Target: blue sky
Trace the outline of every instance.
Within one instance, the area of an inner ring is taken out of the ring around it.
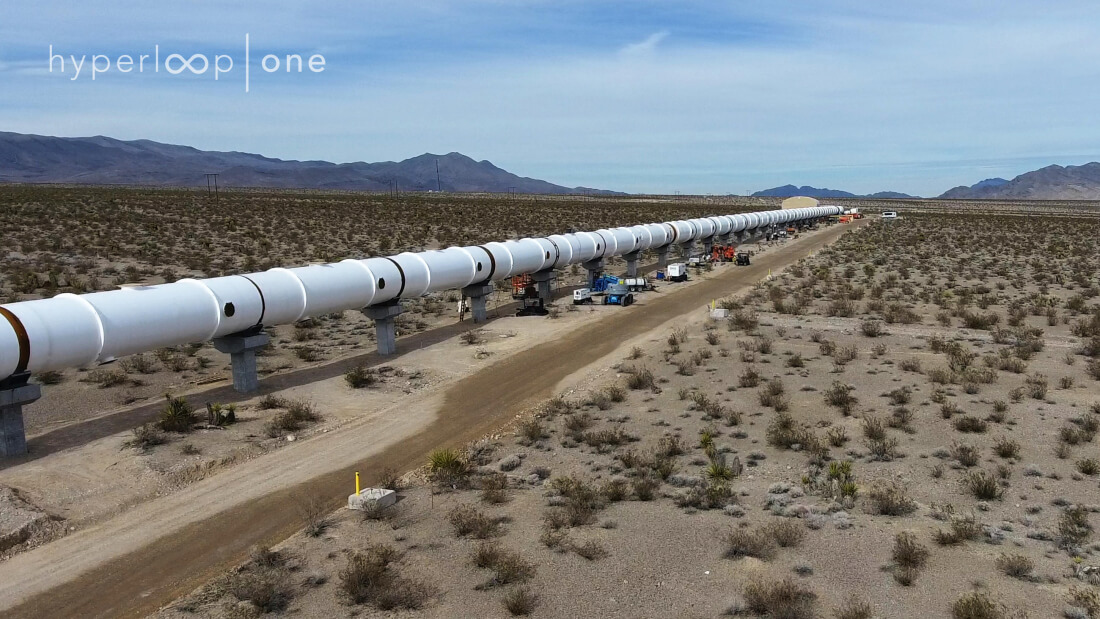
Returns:
[[[941,1],[915,3],[670,1],[666,2],[534,2],[493,0],[460,2],[239,2],[201,0],[189,2],[5,0],[0,5],[0,130],[67,136],[103,135],[186,144],[205,149],[249,151],[280,158],[343,161],[399,160],[425,152],[459,151],[520,174],[562,183],[641,192],[744,193],[790,182],[865,192],[891,190],[927,195],[994,176],[1010,177],[1049,164],[1078,164],[1100,159],[1100,127],[1094,107],[1100,96],[1100,22],[1095,4],[1070,0],[1056,3]],[[234,59],[234,69],[214,82],[211,71],[203,75],[106,71],[91,81],[87,70],[75,80],[69,56],[152,54],[156,44],[166,54],[225,54]],[[258,55],[324,55],[322,73],[263,73]],[[250,92],[243,91],[244,34],[251,38]],[[48,64],[49,46],[67,58],[66,74]]]

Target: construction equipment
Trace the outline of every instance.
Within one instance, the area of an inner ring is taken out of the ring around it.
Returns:
[[[591,289],[591,292],[597,294],[603,293],[612,285],[622,283],[620,278],[612,275],[602,275],[594,279]]]
[[[649,290],[650,286],[645,278],[625,278],[623,281],[631,292],[637,292]]]
[[[519,275],[511,278],[512,286],[513,289],[512,294],[513,298],[522,302],[521,306],[516,313],[517,316],[529,316],[533,315],[544,316],[550,312],[545,308],[544,300],[539,295],[536,284],[530,275]]]
[[[716,245],[712,248],[711,257],[712,262],[731,262],[735,259],[736,249],[734,245]]]
[[[580,288],[573,291],[573,305],[590,304],[593,302],[593,298],[592,291],[588,288]]]
[[[671,281],[680,282],[687,281],[688,277],[686,264],[682,263],[675,263],[667,265],[667,279]]]
[[[628,286],[624,283],[617,283],[609,286],[603,300],[603,305],[617,304],[625,307],[631,305],[634,300],[633,295],[629,290]]]
[[[521,274],[510,278],[512,290],[512,298],[518,300],[526,298],[527,293],[526,292],[527,288],[535,286],[530,274]]]
[[[735,264],[738,266],[749,266],[751,262],[750,259],[750,253],[743,251],[741,252],[737,252],[736,256],[736,260]]]

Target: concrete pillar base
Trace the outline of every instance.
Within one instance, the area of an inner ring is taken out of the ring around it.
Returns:
[[[384,304],[367,307],[361,310],[363,314],[374,321],[376,330],[377,350],[379,354],[385,356],[394,354],[396,350],[396,331],[395,318],[403,312],[399,301],[391,301]]]
[[[604,260],[601,258],[599,259],[591,260],[584,263],[581,265],[587,270],[587,287],[593,288],[595,280],[603,273],[605,266]]]
[[[656,249],[657,259],[657,266],[658,270],[665,270],[667,266],[668,262],[669,247],[667,245]]]
[[[536,283],[539,297],[543,302],[545,306],[549,304],[553,301],[553,284],[556,278],[556,273],[552,270],[545,270],[531,274],[532,280]]]
[[[230,355],[234,389],[240,393],[250,393],[259,389],[259,382],[256,357],[257,351],[269,345],[271,340],[268,335],[261,330],[255,333],[231,335],[214,339],[213,344],[216,350]]]
[[[471,310],[473,321],[476,325],[487,321],[487,298],[492,294],[494,287],[491,282],[467,286],[460,292],[465,296],[469,297],[471,301]]]
[[[22,455],[27,452],[27,446],[22,406],[38,400],[41,396],[41,386],[29,383],[30,373],[22,372],[0,381],[0,457],[12,457]]]
[[[703,257],[708,258],[712,254],[713,246],[713,238],[703,240]]]
[[[627,267],[626,272],[626,277],[637,277],[637,263],[640,253],[641,252],[636,251],[625,254],[622,256],[626,262]]]
[[[689,242],[683,243],[679,246],[680,255],[683,259],[687,260],[691,258],[693,254],[695,244],[693,240]]]

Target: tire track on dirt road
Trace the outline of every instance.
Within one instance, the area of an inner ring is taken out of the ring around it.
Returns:
[[[308,494],[328,497],[327,506],[335,509],[343,504],[354,471],[410,470],[424,463],[430,450],[442,446],[458,446],[477,439],[507,424],[518,412],[553,394],[563,379],[614,352],[622,343],[651,331],[671,319],[702,309],[705,303],[763,279],[768,272],[791,264],[861,224],[833,227],[793,240],[775,251],[764,253],[750,267],[732,267],[695,285],[661,295],[653,295],[644,302],[582,326],[560,338],[520,351],[456,382],[447,389],[433,421],[367,458],[361,456],[368,449],[349,440],[343,450],[319,441],[310,458],[350,464],[312,477],[303,462],[269,474],[271,490],[256,496],[256,479],[229,479],[229,472],[210,479],[197,500],[180,513],[169,512],[169,522],[138,518],[130,512],[95,530],[61,539],[0,563],[0,612],[6,617],[134,617],[149,614],[244,559],[252,545],[277,543],[301,529],[302,523],[294,498]],[[377,475],[369,474],[364,481],[372,483]],[[2,606],[19,604],[6,611]]]

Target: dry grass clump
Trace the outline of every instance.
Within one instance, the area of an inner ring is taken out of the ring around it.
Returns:
[[[907,515],[916,510],[916,502],[911,498],[903,485],[895,481],[881,481],[873,484],[867,493],[868,505],[870,513],[877,515],[902,516]]]
[[[817,616],[816,605],[817,595],[809,588],[788,577],[781,580],[765,580],[761,578],[754,578],[747,583],[743,592],[746,605],[749,611],[757,615],[780,619],[813,619]]]
[[[981,523],[974,514],[966,515],[949,514],[951,529],[934,531],[933,538],[937,544],[944,546],[953,546],[977,539],[983,532]]]
[[[852,393],[856,387],[838,381],[834,381],[830,388],[824,392],[825,401],[830,406],[836,407],[846,416],[851,415],[854,410],[858,400]]]
[[[532,613],[538,604],[538,596],[526,587],[518,587],[505,594],[501,600],[504,607],[512,616],[526,616]]]
[[[525,560],[517,553],[503,549],[498,544],[491,542],[483,542],[474,551],[473,562],[477,567],[490,569],[494,572],[490,581],[479,587],[483,589],[503,585],[526,582],[534,576],[536,569],[535,565]]]
[[[1032,574],[1034,570],[1034,562],[1026,556],[1021,554],[1000,554],[995,562],[996,567],[1005,574],[1012,577],[1022,579],[1028,579]]]
[[[1005,490],[995,476],[983,470],[978,471],[973,471],[963,478],[963,482],[966,488],[977,498],[981,500],[998,500],[1002,498]]]
[[[369,388],[377,384],[379,380],[377,372],[363,365],[358,365],[344,373],[345,382],[353,389]]]
[[[626,367],[621,370],[627,374],[626,381],[627,388],[633,390],[641,390],[645,389],[657,391],[657,388],[655,376],[652,371],[643,366],[641,367]]]
[[[454,529],[457,537],[471,537],[477,539],[486,539],[502,534],[501,521],[490,517],[484,513],[469,505],[460,505],[451,511],[448,518]]]
[[[132,438],[123,442],[122,448],[135,448],[142,452],[146,452],[154,446],[163,444],[168,441],[167,435],[162,431],[158,425],[151,423],[147,423],[132,429]]]
[[[841,606],[835,608],[833,612],[835,619],[873,619],[873,609],[871,604],[854,595],[849,595]]]
[[[354,552],[349,556],[347,565],[338,575],[340,591],[351,604],[368,603],[381,610],[408,609],[420,609],[435,593],[435,588],[424,582],[407,578],[401,575],[392,566],[400,557],[400,553],[391,546],[377,545],[369,547],[364,552]]]
[[[278,414],[264,427],[268,436],[274,438],[288,432],[293,432],[301,429],[304,424],[320,421],[321,417],[310,403],[300,400],[281,400],[287,410]]]
[[[1064,510],[1060,518],[1057,526],[1059,545],[1067,549],[1073,549],[1083,545],[1090,539],[1093,529],[1088,520],[1088,510],[1081,506],[1073,506]]]
[[[805,537],[805,529],[798,521],[779,519],[761,525],[751,530],[746,527],[731,528],[722,539],[726,544],[725,558],[738,559],[744,557],[751,557],[763,560],[767,560],[773,556],[777,548],[788,548],[800,546]]]
[[[1007,437],[1003,436],[995,440],[993,448],[995,454],[1004,459],[1015,459],[1019,458],[1020,448],[1020,443]]]
[[[930,554],[928,548],[920,544],[914,534],[907,532],[903,532],[896,535],[892,555],[894,563],[893,575],[896,581],[904,586],[910,586],[915,580],[918,573],[925,565]]]
[[[1002,604],[993,601],[987,593],[975,591],[965,594],[957,599],[952,606],[952,619],[1007,619],[1012,616],[1008,609]]]
[[[781,379],[777,377],[767,381],[759,394],[759,400],[761,405],[767,407],[772,408],[778,412],[789,410],[789,401],[784,395],[785,388]]]

